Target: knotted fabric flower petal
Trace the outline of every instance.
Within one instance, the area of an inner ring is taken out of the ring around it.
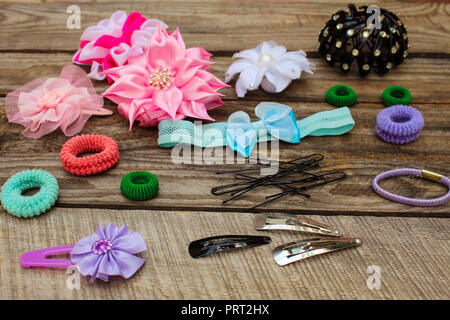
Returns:
[[[8,94],[5,101],[6,111],[9,122],[20,124],[26,127],[22,134],[30,138],[39,138],[55,130],[59,127],[66,136],[72,136],[80,132],[87,120],[93,115],[109,115],[113,112],[103,107],[103,98],[96,93],[91,81],[85,72],[80,68],[74,65],[70,65],[63,68],[58,78],[39,78]]]

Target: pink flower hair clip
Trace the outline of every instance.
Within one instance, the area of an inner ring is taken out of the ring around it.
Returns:
[[[87,120],[93,115],[110,115],[113,111],[103,108],[103,98],[96,93],[91,81],[85,72],[80,68],[74,65],[70,65],[63,68],[58,78],[38,78],[20,88],[9,93],[6,97],[5,104],[7,117],[9,122],[24,125],[25,129],[22,133],[25,137],[32,138],[39,138],[55,130],[59,127],[66,136],[71,136],[81,131]]]
[[[209,65],[214,64],[209,60],[211,55],[201,47],[187,48],[178,29],[171,34],[158,25],[150,41],[149,49],[145,54],[130,59],[127,65],[109,69],[103,73],[112,78],[114,82],[102,95],[118,104],[118,110],[130,123],[130,131],[135,120],[139,121],[141,126],[147,127],[156,125],[162,120],[167,119],[178,120],[189,117],[212,120],[207,111],[225,104],[221,99],[222,94],[216,92],[220,89],[228,86],[209,72]]]
[[[105,76],[102,71],[115,67],[125,65],[130,58],[141,55],[148,49],[151,37],[157,26],[166,29],[167,25],[156,19],[147,19],[138,12],[134,12],[128,15],[123,11],[118,11],[112,14],[111,18],[102,20],[95,26],[88,27],[83,33],[80,39],[80,48],[73,58],[73,62],[82,65],[91,65],[90,77],[97,80],[104,80]],[[112,82],[110,78],[107,76],[108,82]]]
[[[247,91],[256,90],[260,85],[265,91],[278,93],[284,91],[293,80],[300,78],[302,71],[313,74],[313,65],[306,57],[306,53],[301,50],[288,52],[285,46],[277,45],[274,41],[263,42],[253,49],[248,49],[234,54],[232,58],[240,58],[231,64],[226,73],[225,82],[228,83],[236,74],[240,74],[236,84],[236,92],[238,97],[244,97]]]

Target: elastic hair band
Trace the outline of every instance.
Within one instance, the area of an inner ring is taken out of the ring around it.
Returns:
[[[410,92],[407,88],[400,86],[392,86],[385,89],[382,94],[382,100],[386,107],[389,107],[395,105],[408,105],[410,102],[412,97]]]
[[[327,111],[319,112],[303,119],[299,120],[295,120],[295,116],[291,108],[285,105],[271,102],[262,102],[255,108],[259,121],[251,122],[247,114],[248,122],[231,123],[230,119],[236,114],[240,112],[239,116],[244,116],[240,110],[231,115],[228,122],[218,122],[199,126],[189,121],[181,120],[174,121],[170,120],[164,120],[159,123],[159,130],[158,145],[161,147],[170,148],[182,143],[194,145],[202,147],[211,147],[228,146],[234,150],[234,146],[228,138],[234,138],[227,133],[230,133],[230,124],[237,126],[243,124],[247,131],[255,129],[255,142],[269,141],[278,139],[286,142],[299,143],[301,138],[308,136],[341,135],[346,133],[352,129],[355,123],[351,115],[349,108],[345,107]],[[274,130],[278,128],[278,134],[288,133],[288,137],[282,137],[275,135]],[[240,133],[239,128],[234,132]]]
[[[59,190],[58,182],[53,175],[46,171],[33,169],[34,170],[26,170],[15,174],[6,181],[1,190],[1,202],[6,211],[17,217],[29,218],[46,212],[54,205],[57,199]],[[29,196],[22,196],[23,191],[33,188],[41,188],[36,194]]]
[[[424,125],[424,120],[422,114],[416,109],[410,106],[396,105],[384,109],[377,115],[376,122],[376,131],[378,136],[385,141],[394,144],[405,144],[417,140]]]
[[[88,134],[74,137],[67,141],[63,146],[60,153],[60,158],[65,170],[73,174],[80,176],[86,176],[96,174],[107,170],[116,164],[119,158],[119,152],[117,144],[112,138],[101,135]],[[86,152],[98,152],[95,154],[83,157],[78,157],[79,154],[85,153]]]
[[[144,171],[135,171],[129,173],[125,175],[121,181],[120,189],[123,195],[128,198],[134,200],[147,200],[155,197],[158,192],[159,186],[158,179],[154,174]]]
[[[325,97],[328,103],[335,106],[341,107],[354,105],[357,101],[357,95],[355,91],[350,87],[346,85],[336,85],[331,87],[330,87],[326,93]]]
[[[401,168],[403,169],[398,169],[387,171],[376,176],[372,183],[372,189],[378,194],[383,197],[393,201],[409,205],[416,206],[436,206],[441,205],[447,202],[450,198],[450,179],[447,177],[427,170],[423,170],[407,168]],[[440,183],[447,186],[448,190],[447,194],[439,198],[433,199],[418,199],[410,198],[391,193],[383,189],[379,186],[379,182],[383,180],[395,176],[417,176],[422,178]]]

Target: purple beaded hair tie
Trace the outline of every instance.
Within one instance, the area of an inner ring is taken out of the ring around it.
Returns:
[[[376,122],[376,131],[379,137],[387,142],[395,144],[405,144],[415,140],[419,137],[420,132],[424,125],[424,120],[422,114],[416,109],[410,106],[400,105],[396,105],[384,109],[377,115]]]
[[[387,171],[376,176],[372,183],[372,187],[375,192],[381,196],[390,200],[397,202],[414,206],[436,206],[441,205],[447,202],[450,198],[450,180],[448,177],[426,170],[413,169],[407,168],[398,169]],[[447,193],[443,196],[439,198],[433,199],[417,199],[405,197],[395,194],[386,191],[379,186],[379,182],[383,180],[395,176],[416,176],[433,181],[440,183],[444,185],[449,189]]]

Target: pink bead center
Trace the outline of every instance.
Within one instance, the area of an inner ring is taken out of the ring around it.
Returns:
[[[111,250],[111,248],[112,244],[111,244],[110,240],[109,240],[101,239],[103,240],[99,240],[94,243],[91,248],[92,252],[95,254],[101,255],[106,253]]]

